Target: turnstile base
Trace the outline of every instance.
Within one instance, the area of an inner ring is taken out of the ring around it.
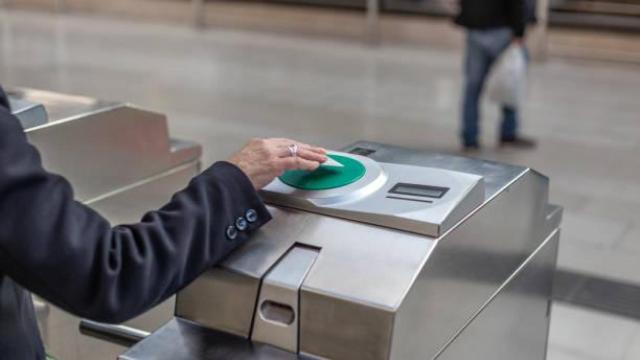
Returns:
[[[150,336],[135,345],[124,354],[120,356],[118,360],[236,360],[271,360],[275,359],[290,360],[304,358],[292,353],[267,345],[253,342],[241,337],[218,331],[210,330],[188,321],[178,318],[173,318]]]

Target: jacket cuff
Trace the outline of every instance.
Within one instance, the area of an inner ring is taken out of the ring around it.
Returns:
[[[246,223],[246,230],[237,231],[238,240],[246,240],[246,235],[258,229],[272,219],[271,215],[250,180],[244,172],[232,163],[224,161],[220,161],[215,163],[203,172],[200,176],[205,178],[209,181],[219,184],[232,202],[228,208],[231,212],[229,222],[226,226],[230,227],[234,226],[240,229],[235,222],[242,218]]]

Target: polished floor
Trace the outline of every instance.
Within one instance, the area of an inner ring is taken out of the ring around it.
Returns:
[[[0,13],[0,82],[6,86],[23,86],[130,102],[168,114],[173,135],[204,143],[206,164],[226,157],[252,136],[286,136],[334,148],[362,139],[424,149],[457,152],[461,52],[434,48],[368,47],[358,43],[212,28],[202,31],[184,27],[73,15],[62,16],[5,10]],[[552,59],[532,66],[530,94],[523,116],[523,132],[539,138],[540,146],[536,151],[502,151],[495,148],[497,110],[489,103],[484,104],[483,135],[485,150],[476,156],[530,166],[551,177],[551,200],[565,207],[559,265],[565,269],[640,285],[640,66],[616,63]],[[628,360],[640,358],[640,322],[566,305],[554,305],[549,359]]]

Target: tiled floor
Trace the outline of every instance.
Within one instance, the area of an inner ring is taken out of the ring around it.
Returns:
[[[581,308],[558,304],[555,304],[552,310],[552,318],[550,332],[548,360],[633,360],[640,359],[640,322],[596,312]]]
[[[457,151],[458,108],[460,89],[460,52],[424,48],[366,47],[361,44],[215,29],[199,31],[184,27],[77,16],[62,16],[6,11],[0,13],[0,82],[5,85],[34,87],[129,102],[169,114],[172,134],[204,143],[206,163],[225,157],[251,136],[287,136],[333,148],[361,139],[450,152]],[[484,142],[487,149],[478,156],[534,167],[551,178],[551,200],[566,207],[559,262],[561,267],[640,284],[640,101],[640,66],[611,63],[552,60],[532,66],[530,98],[524,112],[524,132],[540,138],[540,149],[531,152],[499,151],[494,148],[497,111],[489,104],[484,105]],[[560,305],[554,308],[550,359],[640,359],[640,325],[629,320]]]

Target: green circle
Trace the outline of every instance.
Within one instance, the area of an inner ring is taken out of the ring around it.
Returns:
[[[356,160],[348,157],[337,155],[327,155],[344,166],[343,167],[321,166],[314,171],[294,170],[286,171],[279,179],[286,184],[299,189],[306,190],[324,190],[337,188],[348,185],[358,180],[364,176],[366,170],[363,164]]]

